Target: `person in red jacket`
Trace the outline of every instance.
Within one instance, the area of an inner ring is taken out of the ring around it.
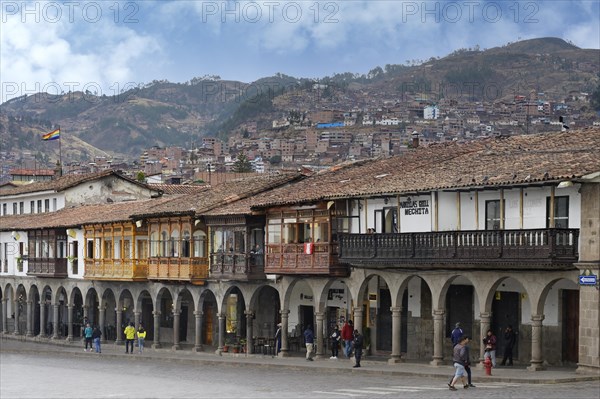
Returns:
[[[344,355],[348,358],[350,358],[352,350],[352,344],[354,337],[354,328],[352,320],[348,320],[342,328],[341,333],[341,337],[345,344],[344,349]]]
[[[490,357],[492,363],[492,367],[496,368],[496,349],[497,339],[492,330],[491,329],[487,331],[487,335],[483,339],[484,349],[485,347],[484,359]]]

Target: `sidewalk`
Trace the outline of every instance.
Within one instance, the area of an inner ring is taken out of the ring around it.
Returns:
[[[79,340],[69,343],[63,340],[54,341],[10,335],[0,335],[0,352],[21,353],[30,352],[85,357],[98,356],[116,358],[126,358],[130,361],[148,361],[156,359],[192,364],[228,364],[236,366],[249,365],[268,368],[286,368],[296,370],[310,369],[333,373],[357,373],[378,375],[426,377],[440,379],[444,384],[455,371],[451,365],[435,367],[423,362],[407,362],[389,365],[386,358],[367,356],[361,362],[362,367],[358,369],[352,368],[352,361],[345,358],[330,360],[328,356],[308,363],[301,352],[294,353],[289,357],[275,357],[260,354],[254,355],[225,353],[218,355],[212,351],[194,352],[189,348],[176,351],[169,348],[153,349],[146,347],[143,354],[125,354],[123,345],[116,346],[113,342],[102,344],[102,354],[84,352],[83,343]],[[568,368],[551,367],[543,371],[531,372],[526,370],[526,366],[500,367],[492,370],[492,376],[486,376],[483,369],[473,366],[473,383],[494,382],[538,384],[549,384],[591,381],[600,381],[600,375],[577,374],[574,367]]]

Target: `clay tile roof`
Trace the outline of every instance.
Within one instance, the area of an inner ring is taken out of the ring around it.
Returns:
[[[17,230],[28,230],[44,228],[63,228],[80,226],[85,224],[127,221],[133,213],[147,208],[158,203],[166,200],[164,197],[159,199],[154,199],[106,204],[85,205],[63,209],[53,212],[33,214],[4,216],[0,217],[0,230],[4,231]]]
[[[5,196],[46,191],[50,191],[59,192],[86,182],[97,180],[112,175],[117,176],[132,183],[147,188],[151,188],[147,185],[139,182],[128,177],[122,175],[113,170],[108,170],[95,173],[83,174],[75,174],[65,175],[49,181],[35,182],[10,189],[5,189],[0,192],[0,195]]]
[[[214,208],[248,197],[256,195],[264,191],[269,190],[301,177],[300,173],[293,173],[289,174],[274,174],[252,175],[251,177],[232,180],[224,182],[201,192],[167,199],[162,203],[147,209],[143,212],[139,212],[134,215],[136,217],[142,217],[181,214],[202,214]]]
[[[534,183],[553,182],[580,178],[588,174],[600,171],[600,129],[595,128],[566,132],[481,139],[462,143],[453,142],[420,147],[399,156],[353,164],[320,172],[292,185],[278,188],[247,200],[251,207],[262,207],[312,202],[321,200],[352,197],[405,194],[447,189],[469,189],[489,187],[508,187]]]
[[[206,185],[198,185],[160,184],[153,183],[148,186],[153,189],[160,190],[165,194],[169,195],[186,194],[191,194],[201,192],[207,190],[209,187]]]

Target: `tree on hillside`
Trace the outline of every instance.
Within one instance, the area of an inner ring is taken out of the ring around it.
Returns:
[[[243,151],[238,154],[238,156],[234,164],[232,170],[237,173],[248,173],[252,171],[252,166],[248,158],[245,153]]]
[[[593,93],[591,95],[590,101],[591,105],[595,111],[600,111],[600,82],[597,87]]]

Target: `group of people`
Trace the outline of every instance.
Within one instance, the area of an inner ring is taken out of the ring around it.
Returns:
[[[344,345],[343,352],[346,358],[350,358],[353,354],[355,360],[353,368],[361,367],[361,361],[364,344],[364,337],[358,330],[354,329],[352,320],[349,320],[343,325],[341,332],[338,325],[335,325],[332,333],[329,338],[330,339],[331,355],[330,359],[337,360],[339,352],[339,346],[343,340]],[[314,333],[310,324],[304,331],[304,340],[306,348],[306,361],[313,361],[314,353]]]
[[[457,390],[455,385],[460,379],[464,388],[475,387],[471,381],[471,374],[469,348],[470,337],[464,334],[460,321],[455,326],[451,334],[451,339],[453,347],[453,361],[455,369],[455,373],[448,384],[450,390]],[[516,334],[509,324],[504,333],[505,344],[503,360],[501,364],[511,366],[513,365],[513,348],[516,342]],[[496,356],[497,338],[490,328],[486,333],[482,340],[484,347],[484,359],[489,358],[493,367],[496,367]]]
[[[131,322],[125,327],[124,332],[126,343],[126,349],[125,353],[133,353],[134,344],[136,337],[138,342],[138,349],[140,354],[142,354],[146,335],[146,331],[141,324],[136,332],[134,324],[135,323]],[[84,351],[88,352],[88,345],[90,353],[94,349],[96,353],[101,353],[101,340],[102,332],[98,325],[92,328],[92,326],[86,318],[83,334],[85,345]]]

